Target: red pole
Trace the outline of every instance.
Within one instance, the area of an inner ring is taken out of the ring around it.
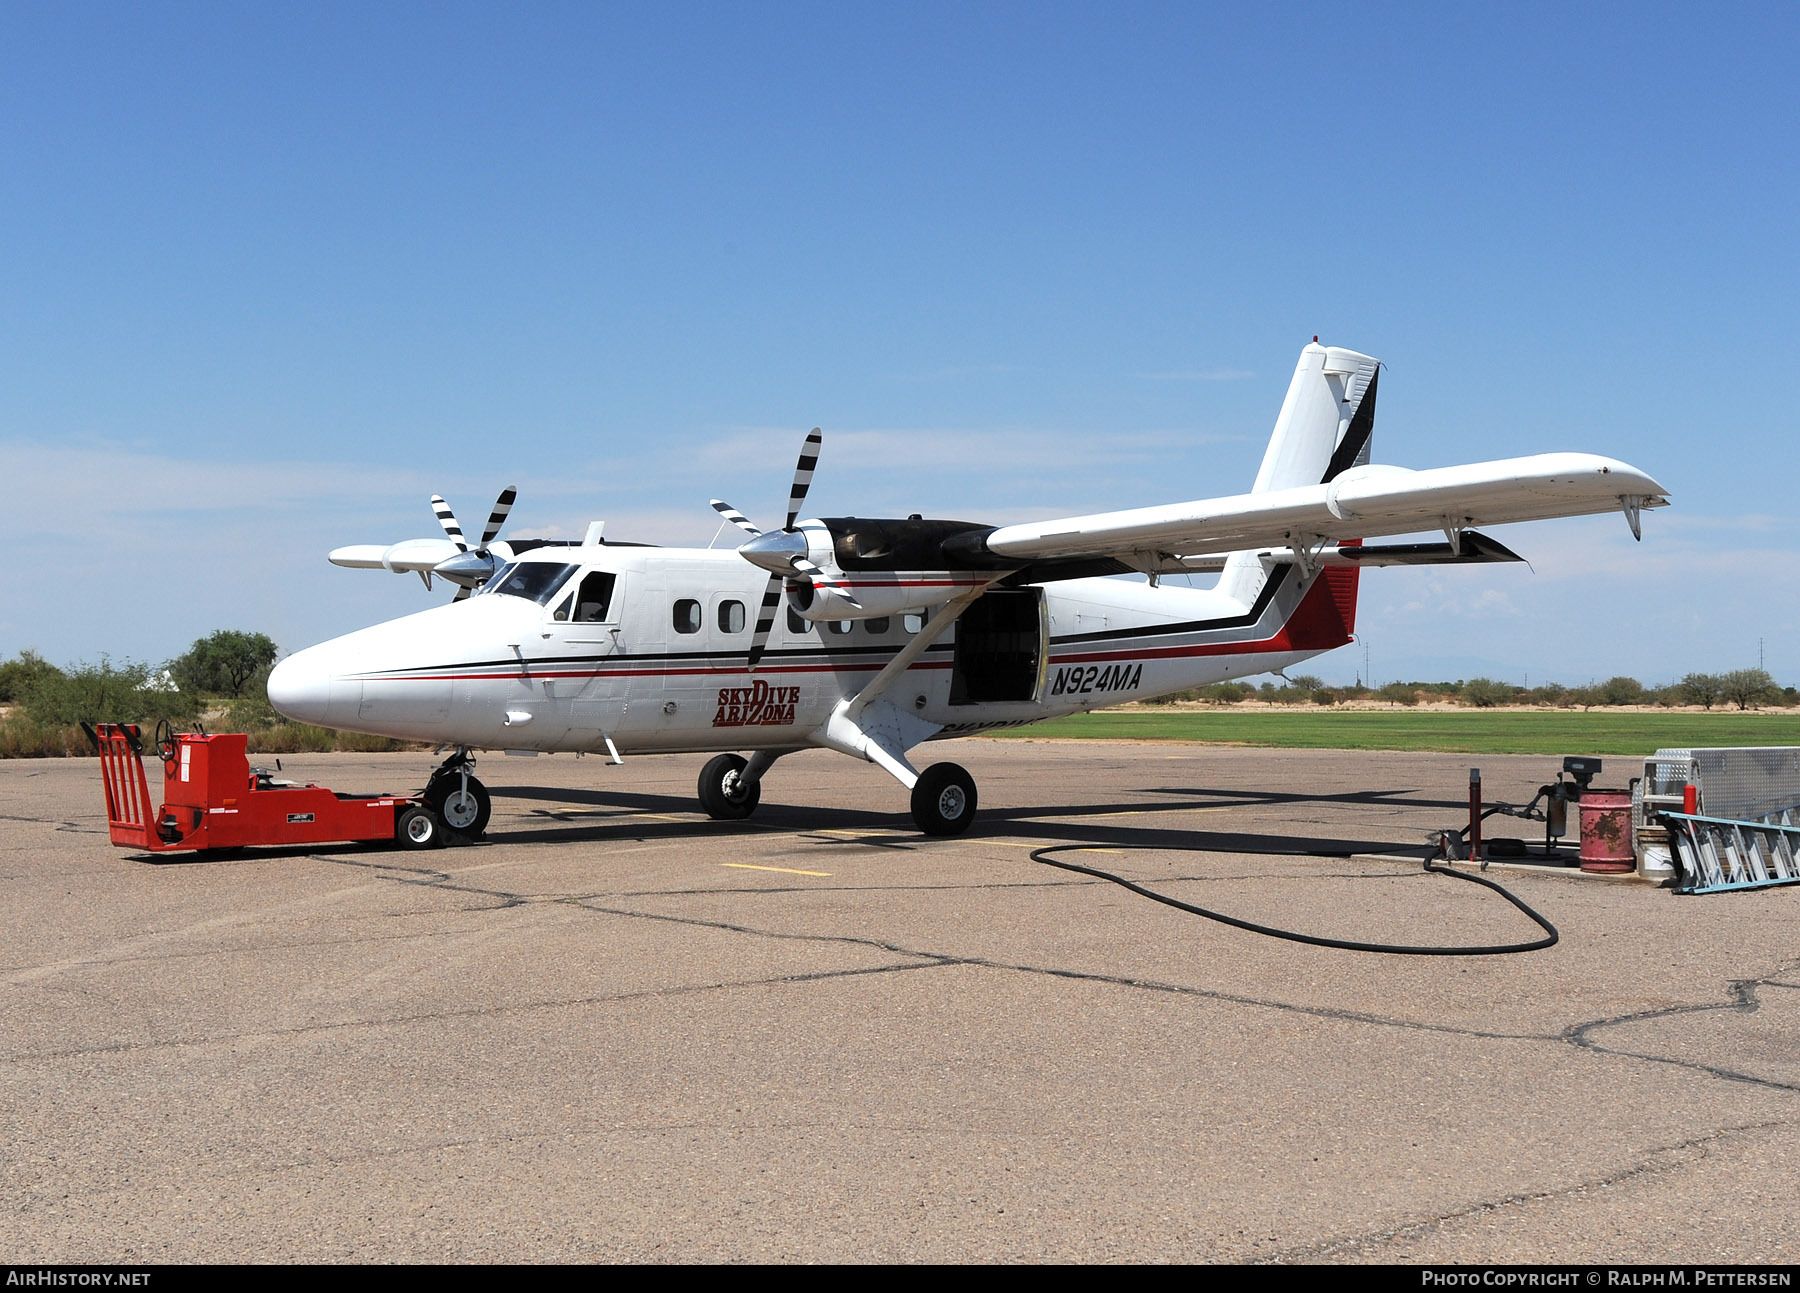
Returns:
[[[1469,859],[1474,862],[1481,859],[1481,835],[1480,831],[1481,811],[1481,775],[1479,767],[1471,767],[1469,778]]]

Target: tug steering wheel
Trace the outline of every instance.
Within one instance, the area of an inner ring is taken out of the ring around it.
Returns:
[[[173,762],[176,756],[177,745],[170,721],[166,718],[158,721],[154,736],[154,747],[164,762]]]

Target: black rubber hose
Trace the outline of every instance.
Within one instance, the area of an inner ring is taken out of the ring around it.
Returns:
[[[1414,956],[1471,956],[1519,953],[1552,948],[1559,940],[1559,933],[1547,919],[1501,885],[1486,878],[1433,865],[1428,857],[1424,862],[1424,870],[1482,885],[1498,893],[1545,931],[1547,936],[1533,942],[1473,947],[1392,945],[1332,939],[1268,927],[1193,905],[1151,890],[1119,876],[1094,868],[1055,859],[1048,855],[1091,846],[1067,844],[1037,849],[1030,854],[1032,860],[1046,865],[1108,881],[1164,905],[1257,934],[1310,945],[1343,950]],[[1189,852],[1181,849],[1158,848],[1154,851]]]

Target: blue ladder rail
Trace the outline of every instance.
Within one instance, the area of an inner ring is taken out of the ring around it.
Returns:
[[[1790,814],[1784,812],[1782,822],[1729,819],[1666,810],[1662,815],[1669,822],[1674,853],[1681,866],[1682,878],[1676,892],[1694,894],[1800,883],[1800,826],[1792,823]]]

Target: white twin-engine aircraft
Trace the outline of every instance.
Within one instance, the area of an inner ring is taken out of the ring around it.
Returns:
[[[822,746],[877,764],[910,790],[913,820],[928,835],[952,835],[968,828],[978,805],[974,779],[954,762],[915,769],[907,753],[922,742],[1007,727],[1288,667],[1351,641],[1361,567],[1520,560],[1471,527],[1622,510],[1637,535],[1640,509],[1667,505],[1664,488],[1638,469],[1607,457],[1565,452],[1421,471],[1368,464],[1379,366],[1374,358],[1315,343],[1304,348],[1252,490],[1240,495],[1000,527],[933,519],[799,518],[822,440],[816,429],[805,440],[783,528],[765,533],[722,501],[712,506],[751,537],[736,550],[669,549],[604,541],[597,523],[582,543],[492,542],[512,500],[507,490],[473,551],[440,498],[432,500],[450,538],[337,550],[338,564],[437,573],[464,586],[457,601],[307,648],[278,664],[268,686],[274,707],[295,720],[457,747],[425,794],[449,828],[479,836],[489,819],[489,796],[470,772],[473,750],[645,753],[722,751],[700,775],[699,802],[713,818],[744,818],[758,806],[762,780],[782,754]],[[1209,590],[1159,585],[1160,575],[1218,571]],[[1365,539],[1440,530],[1446,542],[1371,545]],[[1144,584],[1107,576],[1145,573]]]

